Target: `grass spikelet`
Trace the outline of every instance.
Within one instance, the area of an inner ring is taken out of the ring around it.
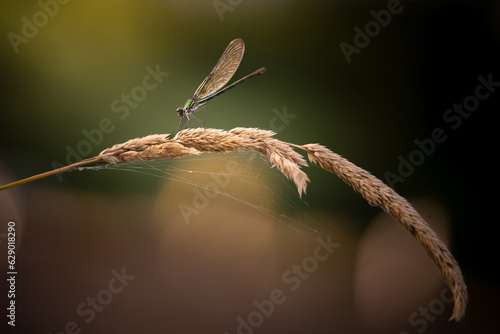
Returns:
[[[468,298],[467,289],[461,271],[457,262],[446,246],[407,200],[370,173],[360,168],[339,155],[318,144],[310,144],[301,146],[293,146],[303,149],[307,152],[309,160],[314,163],[318,163],[322,168],[335,174],[358,192],[370,203],[378,206],[391,215],[421,244],[448,282],[453,293],[455,301],[454,310],[450,320],[459,320],[464,315]]]
[[[301,168],[307,166],[305,159],[292,148],[304,150],[312,163],[317,163],[324,169],[335,174],[363,196],[369,203],[380,207],[395,218],[423,247],[447,280],[454,295],[455,304],[451,319],[458,321],[464,315],[468,299],[467,290],[459,265],[446,246],[413,207],[402,197],[376,177],[320,144],[297,145],[274,139],[275,132],[253,128],[236,128],[229,131],[214,129],[195,128],[180,131],[170,140],[167,134],[158,134],[130,140],[103,150],[98,156],[64,167],[1,186],[0,191],[5,189],[96,162],[106,162],[112,164],[121,162],[148,161],[179,158],[204,153],[223,153],[239,151],[255,151],[267,157],[269,161],[289,179],[295,183],[300,196],[305,192],[309,179]]]

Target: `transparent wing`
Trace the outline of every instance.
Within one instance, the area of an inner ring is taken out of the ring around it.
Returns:
[[[200,99],[208,95],[209,95],[223,87],[232,77],[236,71],[243,57],[245,47],[243,40],[238,38],[231,41],[221,56],[219,60],[208,76],[204,80],[197,89],[193,96],[194,99]]]

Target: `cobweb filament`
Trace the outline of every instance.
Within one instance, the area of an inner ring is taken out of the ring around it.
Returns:
[[[216,170],[208,171],[182,168],[168,160],[156,161],[138,161],[126,163],[106,164],[90,167],[83,167],[80,169],[91,170],[100,170],[104,169],[126,171],[159,178],[197,188],[201,190],[212,192],[236,202],[241,203],[283,224],[289,228],[309,239],[315,239],[318,235],[327,233],[327,228],[312,217],[309,204],[303,198],[299,197],[292,183],[284,177],[276,168],[271,168],[270,162],[257,153],[235,153],[218,156],[204,156],[190,157],[182,159],[183,163],[187,162],[190,166],[210,162],[217,161],[225,163],[232,159],[243,168],[240,175],[234,175],[224,171]],[[208,180],[210,176],[219,176],[235,178],[243,185],[236,190],[222,188],[216,189],[208,187],[204,175]],[[273,205],[269,207],[259,199],[262,192],[268,193]],[[193,177],[202,177],[200,181]]]

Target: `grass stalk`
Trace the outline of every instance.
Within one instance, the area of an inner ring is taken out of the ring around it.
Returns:
[[[335,174],[363,196],[370,204],[378,206],[391,215],[421,244],[448,282],[453,294],[455,303],[451,319],[458,321],[464,315],[468,298],[467,289],[459,265],[446,246],[408,201],[373,175],[323,146],[318,144],[297,145],[280,141],[274,138],[275,132],[253,128],[237,128],[227,131],[216,129],[193,128],[180,131],[172,139],[168,138],[169,134],[158,134],[130,140],[103,150],[98,156],[67,166],[11,183],[0,187],[0,191],[59,173],[97,162],[105,162],[111,164],[138,161],[148,161],[179,158],[204,153],[224,153],[238,151],[255,151],[267,157],[269,161],[289,179],[295,183],[300,196],[305,193],[309,179],[301,168],[307,166],[305,159],[292,148],[304,150],[312,163],[317,163],[322,168]]]

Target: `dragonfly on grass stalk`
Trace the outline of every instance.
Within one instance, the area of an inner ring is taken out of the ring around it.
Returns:
[[[189,127],[190,116],[196,119],[199,123],[205,125],[199,119],[194,116],[194,113],[204,106],[205,103],[251,78],[264,73],[266,69],[265,66],[261,68],[226,87],[222,88],[233,76],[237,69],[242,59],[244,53],[245,47],[243,40],[238,38],[231,41],[225,50],[217,63],[210,73],[199,86],[192,97],[188,100],[183,108],[177,108],[177,113],[180,118],[178,129],[180,129],[183,119],[186,118],[186,122],[185,127]]]

